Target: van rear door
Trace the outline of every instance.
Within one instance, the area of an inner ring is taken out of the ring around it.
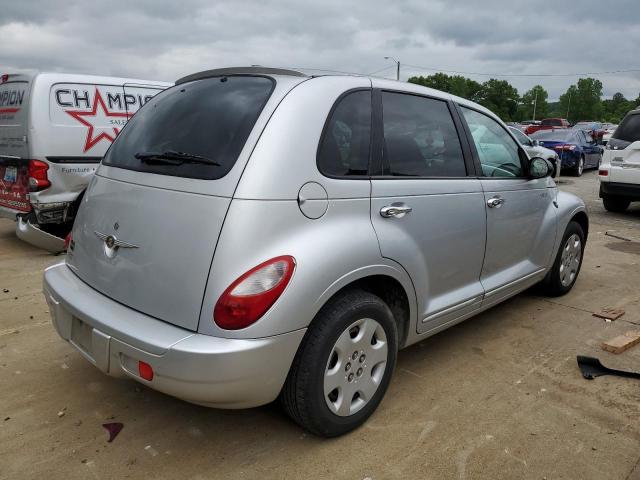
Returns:
[[[3,74],[0,78],[0,206],[9,209],[14,212],[30,212],[31,206],[28,197],[28,164],[27,123],[31,78],[25,75],[17,75]]]

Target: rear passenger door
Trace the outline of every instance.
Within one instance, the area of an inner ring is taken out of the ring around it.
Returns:
[[[418,333],[426,332],[460,319],[476,310],[482,302],[483,289],[479,280],[485,248],[486,223],[482,188],[479,180],[467,174],[473,170],[468,144],[460,139],[461,123],[452,113],[453,105],[445,100],[397,92],[375,90],[374,95],[374,136],[371,208],[371,219],[378,238],[382,255],[399,263],[410,275],[414,283],[418,301]]]
[[[493,304],[541,279],[549,263],[556,235],[556,210],[552,203],[555,196],[555,185],[550,178],[532,179],[527,175],[528,162],[526,154],[515,140],[500,123],[485,113],[466,107],[459,108],[466,123],[480,174],[486,208],[487,232],[487,241],[481,280],[485,293],[485,303]]]

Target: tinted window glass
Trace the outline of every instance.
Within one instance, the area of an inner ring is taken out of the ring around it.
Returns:
[[[640,114],[633,114],[631,115],[627,115],[615,131],[613,135],[614,138],[628,142],[634,142],[640,140]]]
[[[541,125],[546,126],[563,126],[563,123],[561,119],[545,119],[541,121]]]
[[[481,164],[483,176],[494,177],[519,177],[524,176],[517,142],[510,136],[498,122],[483,114],[466,108],[461,108],[472,135]]]
[[[350,93],[343,97],[335,108],[325,128],[325,132],[318,153],[318,168],[323,174],[333,176],[367,176],[368,172],[371,125],[371,91],[363,90]]]
[[[385,175],[400,176],[443,177],[459,177],[466,176],[466,168],[459,138],[446,102],[412,95],[387,92],[382,92],[384,140],[383,160]]]
[[[515,128],[511,128],[511,131],[519,142],[523,145],[529,145],[529,139],[524,133],[519,130]]]
[[[274,82],[268,78],[254,77],[230,76],[205,79],[176,86],[157,95],[132,117],[105,156],[103,161],[106,165],[139,171],[190,178],[207,179],[221,178],[233,167],[242,148],[273,88]],[[195,163],[168,164],[150,158],[144,162],[134,156],[140,152],[164,152],[168,151],[181,152],[198,155],[218,162],[220,166]]]

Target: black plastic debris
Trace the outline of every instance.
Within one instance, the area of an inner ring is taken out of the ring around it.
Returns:
[[[108,442],[112,442],[124,427],[123,423],[115,422],[111,423],[106,423],[102,425],[109,433],[109,437]]]
[[[591,380],[597,377],[605,375],[613,375],[622,377],[640,379],[640,373],[613,369],[603,366],[598,358],[578,355],[577,360],[578,365],[582,374],[585,379]]]

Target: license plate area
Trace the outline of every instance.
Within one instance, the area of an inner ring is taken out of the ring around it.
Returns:
[[[7,166],[5,170],[4,179],[5,182],[15,183],[17,180],[17,167],[13,166]]]

